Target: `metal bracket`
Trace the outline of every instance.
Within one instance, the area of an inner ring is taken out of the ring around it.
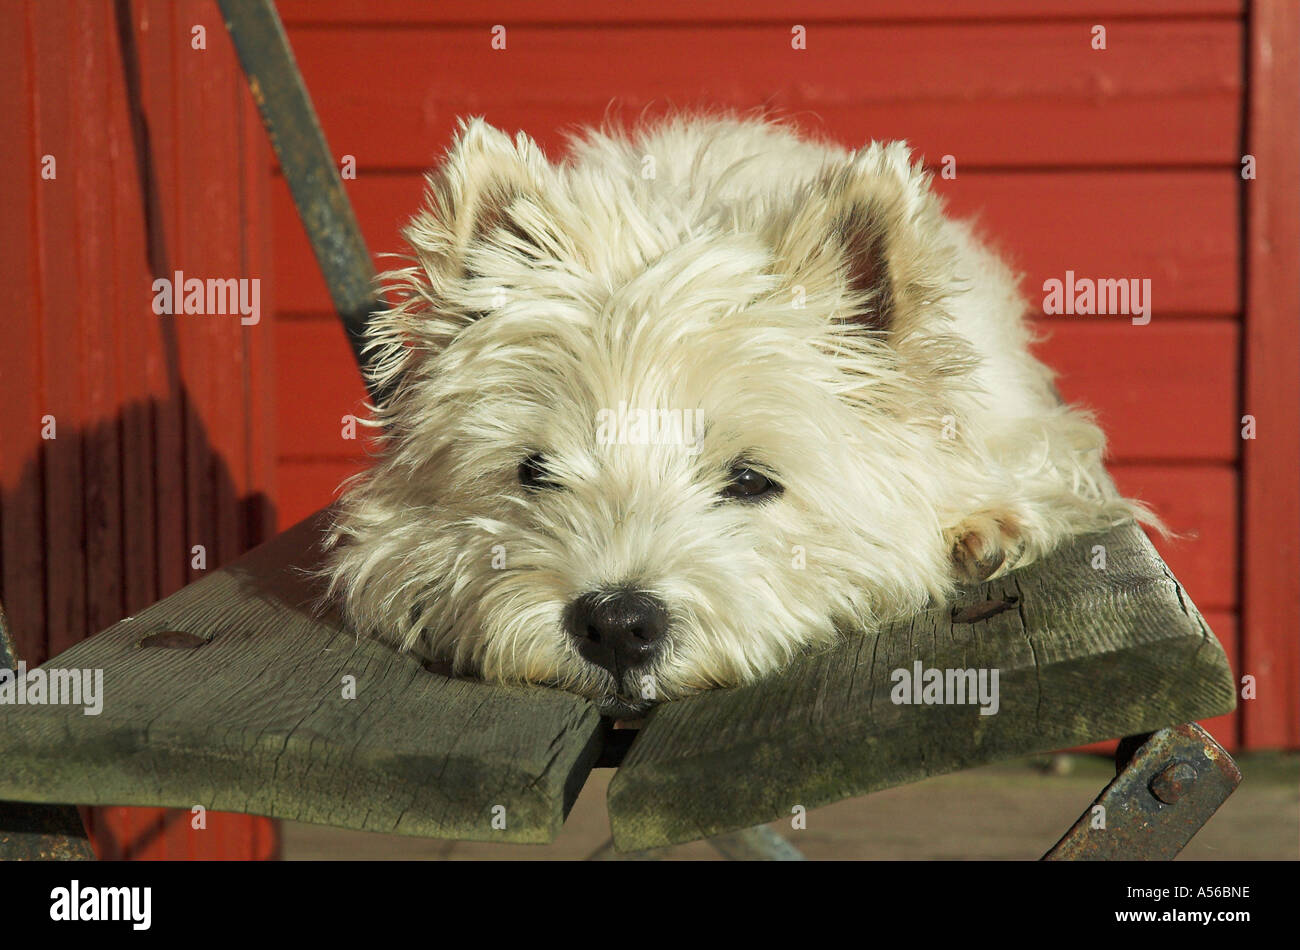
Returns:
[[[217,0],[255,100],[337,312],[343,324],[357,364],[364,371],[368,363],[363,356],[365,326],[371,313],[378,309],[372,261],[279,18],[272,0]],[[371,398],[380,403],[382,394],[372,391]]]
[[[1185,847],[1241,782],[1241,772],[1227,752],[1199,725],[1191,723],[1156,731],[1133,752],[1134,741],[1122,742],[1116,759],[1121,771],[1060,841],[1044,856],[1043,860],[1171,860]]]

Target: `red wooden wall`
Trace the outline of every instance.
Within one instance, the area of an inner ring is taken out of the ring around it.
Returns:
[[[268,148],[214,4],[207,2],[74,0],[0,5],[0,168],[0,313],[0,393],[0,591],[24,660],[40,662],[202,575],[191,567],[193,545],[204,546],[209,570],[256,543],[274,526],[271,323],[244,327],[237,316],[158,317],[152,312],[152,280],[180,269],[190,276],[248,278],[268,276]],[[209,814],[206,831],[189,831],[190,813],[110,807],[89,815],[96,848],[103,857],[266,857],[275,849],[274,825],[262,818]],[[190,47],[195,24],[206,27],[206,51]],[[54,439],[41,438],[44,416],[55,417]],[[44,156],[54,157],[54,178],[42,178]]]
[[[1294,646],[1300,613],[1288,602],[1241,636],[1242,490],[1244,198],[1247,185],[1240,174],[1247,103],[1247,9],[1240,0],[1037,2],[978,0],[861,3],[842,0],[807,6],[794,18],[783,3],[623,5],[592,1],[435,5],[386,0],[281,0],[281,12],[333,151],[356,158],[357,180],[345,182],[372,252],[399,250],[398,229],[421,201],[421,174],[445,148],[458,115],[479,113],[502,128],[527,130],[553,155],[560,152],[564,127],[599,121],[610,107],[626,118],[673,104],[765,105],[853,146],[872,138],[906,138],[936,167],[946,154],[957,160],[957,178],[935,182],[958,214],[976,215],[1022,270],[1032,300],[1040,300],[1042,281],[1070,270],[1081,276],[1151,278],[1155,313],[1149,326],[1134,326],[1127,317],[1038,317],[1043,357],[1060,372],[1062,393],[1095,409],[1110,437],[1113,471],[1123,490],[1150,501],[1182,537],[1157,543],[1240,669],[1259,677],[1259,698],[1209,727],[1227,743],[1299,743]],[[342,416],[358,412],[362,390],[282,180],[273,189],[281,521],[285,525],[325,504],[339,480],[364,464],[364,445],[342,438]],[[792,50],[791,29],[807,29],[807,50]],[[1092,49],[1092,26],[1106,27],[1106,50]],[[1241,668],[1255,647],[1265,648],[1269,662]],[[490,30],[506,27],[506,50],[493,50]],[[1276,470],[1274,493],[1295,497]]]

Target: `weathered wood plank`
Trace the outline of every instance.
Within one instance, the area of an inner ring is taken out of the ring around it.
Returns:
[[[714,691],[664,706],[653,713],[609,787],[609,805],[614,841],[621,851],[667,845],[788,817],[797,805],[809,809],[840,799],[1012,756],[1037,753],[1156,729],[1223,713],[1235,707],[1234,685],[1221,647],[1141,531],[1131,524],[1081,541],[1047,560],[971,591],[956,605],[960,611],[991,601],[1006,604],[998,613],[973,622],[954,622],[952,611],[933,610],[871,636],[853,636],[828,651],[802,658],[777,677],[740,689]],[[998,670],[999,708],[995,715],[981,715],[977,705],[903,705],[892,702],[893,670],[911,670],[918,660],[924,668]],[[1094,545],[1105,546],[1106,568],[1093,569]]]
[[[323,526],[323,512],[219,571],[51,660],[47,668],[103,670],[103,710],[99,716],[85,716],[79,706],[0,705],[0,800],[154,805],[244,812],[346,827],[434,837],[544,843],[557,833],[599,750],[600,718],[589,701],[557,690],[500,687],[440,676],[378,642],[354,637],[333,614],[313,618],[309,605],[317,592],[303,573]],[[148,636],[175,630],[203,640],[197,647],[140,646]],[[343,679],[355,676],[355,699],[344,699]]]

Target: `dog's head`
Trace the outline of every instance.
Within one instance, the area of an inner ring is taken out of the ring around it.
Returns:
[[[935,200],[900,144],[836,155],[804,174],[711,169],[700,152],[680,154],[681,134],[626,140],[592,135],[569,164],[551,166],[532,142],[471,121],[430,181],[429,203],[404,232],[414,252],[411,266],[384,276],[392,305],[371,326],[375,381],[390,392],[376,415],[383,450],[373,469],[348,486],[339,509],[328,573],[351,623],[496,681],[551,683],[592,697],[619,714],[706,687],[736,684],[777,669],[809,644],[826,643],[844,625],[869,625],[921,606],[951,582],[937,504],[952,468],[942,431],[951,396],[968,368],[969,353],[944,331],[943,298],[950,289]],[[735,122],[716,152],[805,148],[784,130]]]

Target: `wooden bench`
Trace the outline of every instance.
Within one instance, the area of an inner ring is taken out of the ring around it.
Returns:
[[[0,799],[12,802],[203,807],[366,830],[452,839],[538,843],[552,841],[593,767],[618,767],[607,796],[615,849],[635,852],[744,829],[842,799],[964,768],[1122,737],[1121,774],[1097,801],[1107,812],[1101,829],[1092,808],[1048,857],[1173,857],[1225,798],[1240,779],[1231,758],[1191,722],[1233,710],[1236,690],[1223,650],[1188,597],[1135,524],[1086,538],[1035,565],[965,592],[952,609],[934,609],[878,632],[850,635],[832,649],[801,657],[782,673],[747,687],[713,691],[657,707],[639,730],[614,729],[587,699],[546,687],[505,687],[449,677],[376,640],[357,638],[333,612],[316,613],[317,591],[305,573],[316,564],[327,510],[140,613],[51,659],[42,669],[103,669],[103,713],[88,717],[79,706],[0,705]],[[894,702],[895,684],[920,664],[923,669],[998,670],[998,710],[987,716],[974,704],[907,705]],[[718,842],[729,853],[770,855],[774,840],[750,835]],[[0,807],[1,843],[9,807]]]

